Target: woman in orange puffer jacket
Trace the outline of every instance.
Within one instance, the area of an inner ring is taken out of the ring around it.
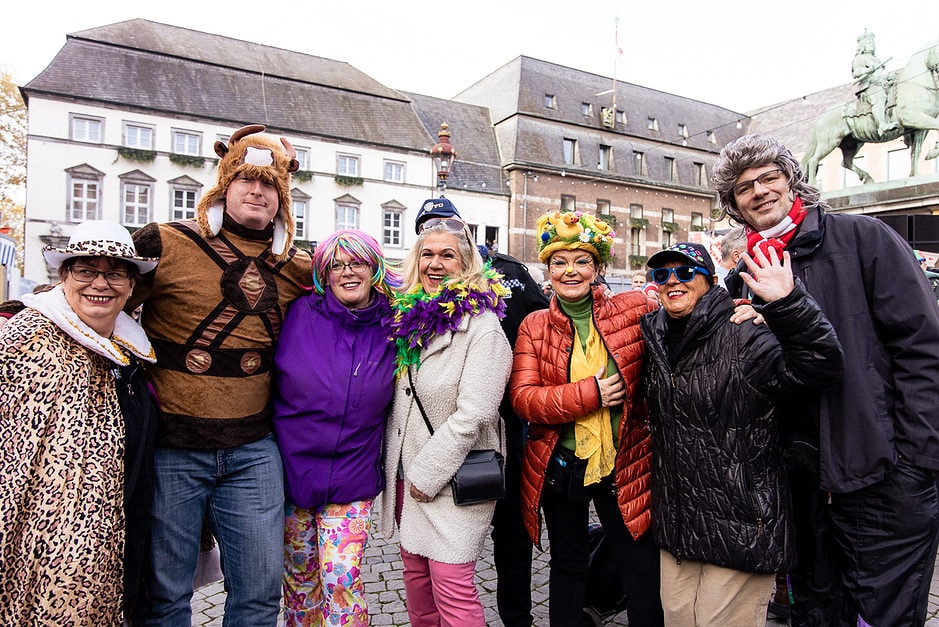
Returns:
[[[586,590],[590,546],[588,534],[589,504],[593,503],[615,561],[626,596],[630,627],[662,624],[658,552],[648,531],[650,523],[650,439],[639,397],[643,350],[639,318],[657,305],[640,292],[628,292],[609,297],[597,282],[601,267],[610,259],[613,233],[606,223],[582,212],[555,212],[539,219],[539,259],[547,264],[554,293],[549,309],[531,313],[519,328],[510,387],[514,410],[529,423],[522,473],[522,514],[533,541],[540,544],[540,510],[544,511],[550,548],[549,614],[551,626],[566,627],[580,623]]]

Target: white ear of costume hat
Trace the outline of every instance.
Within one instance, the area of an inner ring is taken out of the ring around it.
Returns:
[[[225,208],[224,200],[220,199],[213,204],[208,208],[207,217],[210,229],[213,236],[217,236],[221,229]]]
[[[271,251],[277,258],[284,258],[292,245],[294,225],[291,209],[290,184],[290,174],[299,168],[295,150],[285,138],[281,137],[279,142],[274,138],[263,134],[265,127],[261,125],[248,125],[235,131],[226,143],[218,140],[214,146],[216,154],[220,157],[216,184],[203,195],[196,207],[196,218],[203,236],[213,238],[221,232],[225,211],[225,198],[229,186],[236,176],[243,174],[252,178],[261,178],[277,187],[278,210],[273,220],[273,232]]]

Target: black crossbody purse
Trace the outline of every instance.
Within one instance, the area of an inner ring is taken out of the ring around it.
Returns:
[[[470,451],[450,482],[453,499],[456,505],[469,505],[482,502],[501,499],[505,496],[504,457],[499,451],[492,449],[483,449]],[[410,368],[408,368],[409,387],[424,421],[431,435],[435,434],[434,430],[426,414],[413,384]],[[501,442],[501,416],[499,421],[499,438]]]

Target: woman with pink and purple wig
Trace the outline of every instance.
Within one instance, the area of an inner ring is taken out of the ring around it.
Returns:
[[[360,230],[341,230],[319,244],[313,258],[313,291],[295,301],[287,312],[274,360],[274,428],[284,465],[286,479],[284,604],[286,625],[368,626],[368,615],[360,569],[370,530],[373,501],[385,486],[382,465],[382,441],[394,391],[395,345],[389,339],[390,301],[401,284],[400,275],[388,265],[376,240]]]

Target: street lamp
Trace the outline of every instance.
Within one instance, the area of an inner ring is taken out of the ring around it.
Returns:
[[[453,162],[457,155],[450,143],[450,135],[449,128],[447,123],[442,123],[440,132],[438,130],[438,142],[430,149],[430,153],[433,159],[437,173],[439,191],[442,198],[446,188],[446,180],[450,172]]]

